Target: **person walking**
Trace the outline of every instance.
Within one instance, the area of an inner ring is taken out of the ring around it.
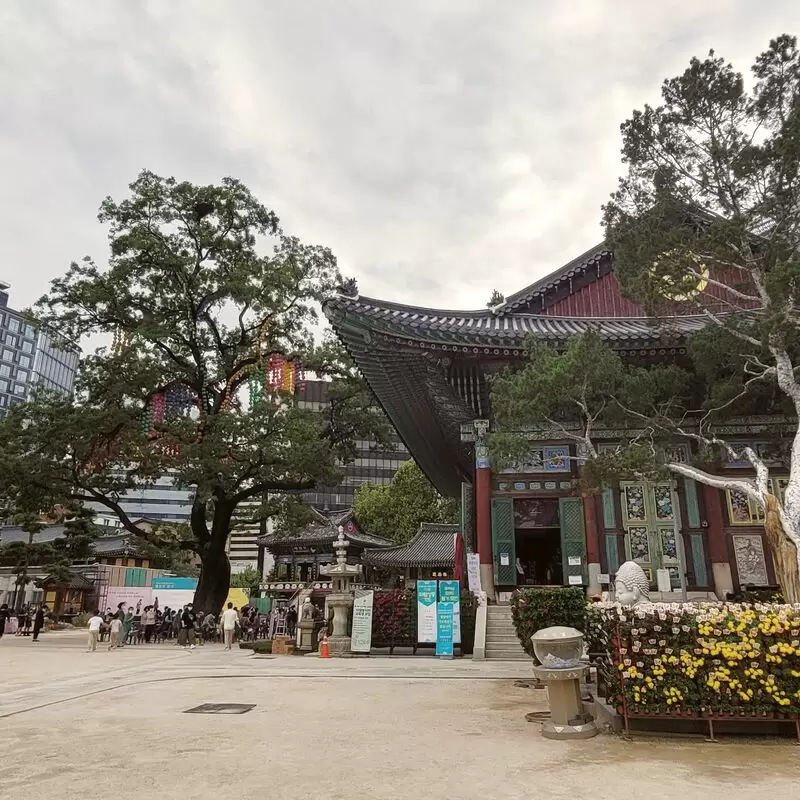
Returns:
[[[224,650],[231,650],[236,627],[238,620],[238,615],[231,602],[229,602],[226,609],[222,615],[222,622],[224,645]]]
[[[38,637],[40,632],[44,626],[45,616],[48,610],[47,604],[41,604],[37,610],[34,618],[32,642],[38,642]]]
[[[97,649],[97,645],[100,635],[101,626],[103,623],[103,617],[101,617],[99,611],[95,611],[93,616],[89,619],[88,628],[88,647],[87,652],[95,652]]]

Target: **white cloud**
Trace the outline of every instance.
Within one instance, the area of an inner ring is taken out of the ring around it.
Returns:
[[[744,71],[773,35],[799,28],[795,0],[775,0],[753,12],[752,0],[711,0],[705,3],[584,0],[520,3],[486,0],[445,0],[402,3],[237,0],[233,2],[90,0],[41,3],[5,0],[0,28],[0,176],[0,275],[13,283],[12,304],[25,306],[45,290],[49,280],[86,252],[103,259],[106,235],[96,219],[97,205],[106,194],[120,195],[142,167],[196,181],[212,181],[230,173],[242,179],[280,215],[286,230],[335,250],[343,271],[357,276],[364,294],[434,306],[481,307],[493,287],[512,292],[596,243],[600,238],[599,209],[620,173],[618,124],[636,107],[657,100],[661,80],[682,70],[690,57],[714,48]]]

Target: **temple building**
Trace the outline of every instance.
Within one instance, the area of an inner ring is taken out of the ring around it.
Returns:
[[[274,560],[272,574],[261,585],[261,590],[269,597],[287,599],[305,589],[309,589],[313,599],[321,599],[332,590],[331,579],[321,573],[320,569],[335,563],[334,543],[338,536],[340,527],[348,542],[347,558],[348,564],[361,564],[364,551],[368,548],[381,548],[391,546],[393,542],[383,537],[362,531],[354,517],[352,509],[333,512],[322,512],[312,508],[313,520],[300,531],[287,536],[275,531],[258,538],[258,548],[268,551]],[[365,582],[372,581],[367,567],[363,577]]]
[[[491,595],[523,585],[582,585],[592,592],[600,590],[600,575],[613,575],[622,561],[636,559],[653,581],[668,574],[673,590],[680,585],[679,565],[683,559],[687,591],[720,595],[745,587],[775,585],[774,571],[763,531],[761,510],[734,491],[720,491],[684,478],[672,483],[626,482],[593,494],[580,489],[576,446],[542,427],[524,463],[504,472],[492,471],[482,438],[493,423],[488,379],[503,368],[524,363],[526,339],[531,335],[557,345],[590,329],[600,335],[631,365],[686,360],[687,337],[705,326],[707,317],[682,313],[679,304],[668,320],[655,321],[624,295],[612,269],[612,254],[601,244],[490,309],[459,311],[421,308],[359,296],[353,284],[325,303],[325,313],[383,407],[408,450],[441,493],[461,499],[463,532],[467,548],[479,554],[482,588]],[[737,420],[722,432],[733,440],[761,447],[786,420],[767,415]],[[599,446],[618,443],[624,431],[596,431]],[[690,460],[689,442],[677,445],[670,457]],[[728,464],[724,471],[739,472],[746,465]],[[775,491],[782,491],[782,478],[775,476]]]

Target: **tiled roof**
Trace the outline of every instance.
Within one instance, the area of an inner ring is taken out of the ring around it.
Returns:
[[[136,550],[135,546],[131,544],[131,533],[116,533],[108,536],[101,535],[93,543],[94,554],[106,556],[117,554],[133,554]],[[48,544],[64,536],[64,525],[49,525],[33,534],[33,544]],[[18,541],[23,542],[28,542],[30,533],[17,526],[0,527],[0,543],[5,543]]]
[[[405,544],[374,550],[365,550],[361,560],[366,564],[377,566],[412,567],[452,567],[455,560],[455,535],[461,531],[457,524],[422,523],[419,530],[411,540]]]
[[[663,340],[671,335],[679,338],[703,328],[708,320],[701,315],[675,317],[659,320],[647,317],[559,317],[539,314],[511,313],[501,316],[489,310],[459,312],[430,309],[389,303],[367,297],[352,298],[340,296],[326,304],[326,312],[329,317],[337,317],[336,327],[341,328],[343,318],[359,318],[374,330],[416,339],[479,345],[521,345],[530,334],[549,341],[565,341],[587,331],[595,331],[602,337],[610,341],[638,344]]]
[[[49,575],[36,582],[43,588],[49,585],[56,585],[62,588],[90,591],[94,588],[94,582],[80,573],[72,572],[67,581],[58,581],[53,575]]]
[[[596,266],[604,259],[612,254],[606,245],[601,243],[572,260],[559,269],[536,281],[527,287],[511,295],[506,299],[505,303],[497,308],[495,312],[502,315],[527,304],[535,297],[557,287],[560,283],[586,271],[588,268]]]
[[[284,544],[323,543],[332,543],[338,536],[338,526],[347,524],[353,517],[352,509],[340,512],[325,513],[312,509],[316,519],[300,531],[292,535],[277,533],[270,533],[258,539],[258,544],[267,547]],[[364,547],[381,547],[390,545],[391,541],[380,536],[355,530],[351,532],[345,532],[345,537],[352,544]]]

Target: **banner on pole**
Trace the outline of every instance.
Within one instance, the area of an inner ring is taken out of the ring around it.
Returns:
[[[373,607],[374,591],[365,589],[356,589],[353,608],[351,643],[351,652],[369,653],[371,648]]]
[[[418,581],[416,585],[417,589],[417,620],[418,624],[417,639],[418,643],[435,643],[437,639],[437,581],[433,580]]]

